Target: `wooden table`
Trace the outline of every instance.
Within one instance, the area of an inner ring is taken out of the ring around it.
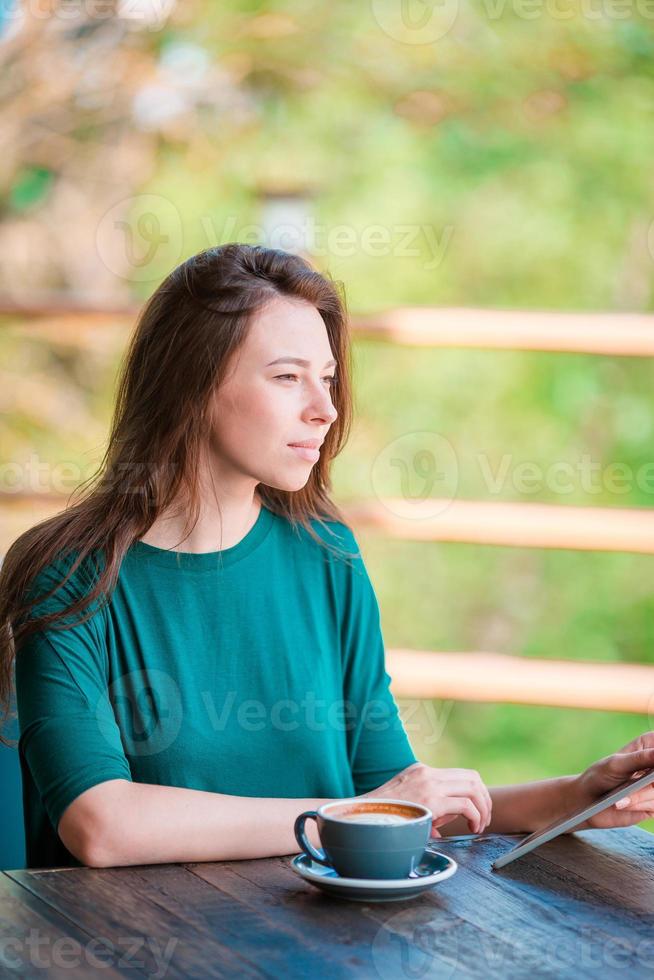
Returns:
[[[289,867],[291,857],[245,861],[100,869],[80,868],[0,872],[0,974],[4,976],[63,976],[235,977],[332,978],[371,977],[392,980],[459,977],[621,977],[654,977],[654,835],[635,828],[626,830],[586,831],[558,838],[496,873],[489,870],[491,859],[508,849],[517,838],[493,836],[451,838],[437,843],[437,848],[455,857],[460,868],[453,877],[422,896],[401,903],[367,904],[330,898],[298,878]]]

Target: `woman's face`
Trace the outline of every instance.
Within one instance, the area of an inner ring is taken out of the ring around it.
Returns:
[[[319,455],[317,450],[303,452],[290,447],[292,443],[311,441],[319,447],[338,414],[332,402],[331,388],[336,368],[324,321],[314,306],[304,301],[285,297],[276,297],[254,316],[246,340],[231,360],[226,378],[214,394],[211,448],[214,468],[222,480],[262,483],[281,490],[294,491],[304,487]]]

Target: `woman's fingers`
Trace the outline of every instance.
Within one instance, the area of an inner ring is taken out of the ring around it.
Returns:
[[[625,753],[654,747],[654,731],[648,731],[636,737],[619,750],[620,753]]]
[[[472,834],[481,833],[483,822],[480,812],[473,802],[468,797],[448,797],[435,801],[432,811],[434,815],[440,817],[450,814],[455,816],[460,815],[467,819]]]
[[[490,823],[492,804],[490,796],[483,788],[470,779],[466,779],[454,782],[439,783],[437,791],[439,795],[443,794],[449,797],[461,797],[466,796],[471,799],[477,808],[482,818],[484,828]]]
[[[477,771],[462,769],[438,769],[416,762],[382,786],[363,796],[389,796],[421,803],[432,810],[434,827],[447,823],[459,815],[464,816],[475,832],[480,833],[490,822],[492,810],[492,797]]]
[[[616,803],[616,808],[620,810],[639,810],[654,809],[654,795],[651,791],[647,792],[641,791],[624,798]]]
[[[633,808],[629,807],[619,811],[624,823],[620,825],[629,826],[641,822],[646,819],[651,819],[654,815],[654,809],[651,803],[648,808]]]
[[[456,769],[451,769],[447,770],[441,770],[446,780],[467,782],[470,781],[479,788],[485,797],[489,818],[492,810],[492,799],[489,791],[478,772],[476,770]]]
[[[649,748],[641,749],[635,751],[615,753],[611,758],[611,760],[614,770],[625,775],[631,775],[637,771],[647,772],[654,767],[654,746]]]
[[[487,826],[490,824],[492,813],[492,798],[488,789],[485,784],[482,784],[486,800],[487,806],[487,818],[485,826]]]
[[[439,801],[444,800],[467,798],[474,806],[480,817],[482,831],[490,821],[490,813],[485,799],[483,795],[465,786],[448,784],[446,787],[439,787],[438,792]]]

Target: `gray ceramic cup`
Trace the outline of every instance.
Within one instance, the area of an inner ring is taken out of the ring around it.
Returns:
[[[429,838],[433,816],[427,806],[402,800],[375,798],[368,799],[354,798],[327,803],[314,811],[306,811],[297,817],[294,827],[295,835],[300,848],[314,861],[333,868],[343,877],[370,879],[400,879],[408,877],[421,861]],[[317,851],[307,838],[305,828],[306,819],[315,819],[323,851]]]

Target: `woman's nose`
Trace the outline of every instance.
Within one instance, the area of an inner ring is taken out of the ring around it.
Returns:
[[[331,394],[323,389],[319,396],[311,403],[310,411],[313,417],[317,416],[331,423],[337,418],[338,413],[331,399]]]

